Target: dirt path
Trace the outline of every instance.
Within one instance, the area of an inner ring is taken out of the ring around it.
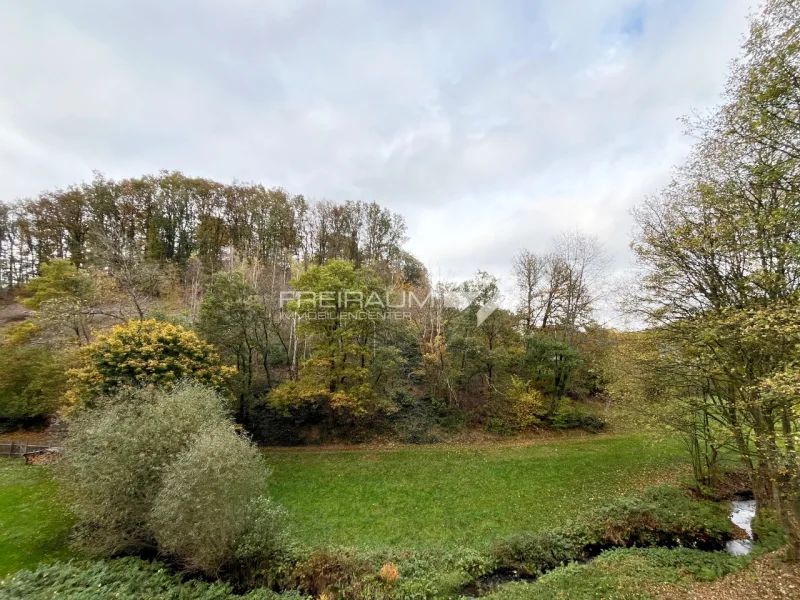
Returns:
[[[428,444],[412,444],[389,441],[383,441],[358,444],[335,443],[313,446],[260,446],[262,450],[273,452],[292,452],[315,453],[338,452],[372,452],[406,450],[451,449],[469,449],[536,446],[543,445],[578,443],[603,439],[613,439],[627,437],[631,434],[617,433],[604,433],[594,434],[581,431],[571,432],[545,432],[511,438],[501,438],[482,435],[467,435],[450,440]]]

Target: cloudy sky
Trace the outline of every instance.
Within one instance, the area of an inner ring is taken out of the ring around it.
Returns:
[[[677,117],[713,106],[724,83],[727,62],[736,55],[746,27],[749,0],[113,0],[0,0],[0,198],[9,200],[91,177],[92,169],[115,177],[134,176],[165,168],[217,179],[255,181],[315,198],[373,200],[403,214],[409,223],[410,248],[439,276],[462,279],[480,268],[507,277],[511,256],[522,247],[543,251],[554,232],[578,228],[600,237],[620,270],[629,262],[630,207],[658,189],[689,148]]]

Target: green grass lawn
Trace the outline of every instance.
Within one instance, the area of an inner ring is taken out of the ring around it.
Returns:
[[[56,560],[68,557],[67,538],[72,522],[70,516],[56,499],[56,484],[52,481],[50,468],[29,466],[19,459],[4,459],[0,460],[0,577],[20,569],[32,567],[44,560]]]
[[[596,437],[558,439],[527,446],[502,445],[406,447],[394,450],[355,449],[346,451],[272,450],[264,452],[275,471],[270,484],[273,496],[290,510],[299,538],[312,545],[338,544],[366,548],[426,548],[458,544],[478,546],[511,532],[557,525],[594,506],[647,485],[668,479],[685,468],[686,461],[678,444],[636,436]],[[57,499],[57,488],[48,467],[27,466],[21,460],[0,459],[0,576],[48,560],[69,558],[67,539],[72,519]]]
[[[596,437],[554,440],[529,446],[435,447],[415,447],[392,450],[313,451],[305,450],[270,450],[266,453],[275,473],[271,481],[271,494],[291,511],[300,538],[313,545],[333,544],[371,548],[386,547],[419,548],[460,544],[477,546],[514,531],[554,526],[594,506],[649,484],[671,478],[679,471],[683,472],[687,462],[679,445],[673,441],[657,441],[642,436]]]

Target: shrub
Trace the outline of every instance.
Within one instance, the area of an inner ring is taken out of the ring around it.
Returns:
[[[335,551],[324,549],[312,552],[306,557],[295,564],[293,572],[290,577],[290,585],[296,586],[305,593],[320,598],[324,594],[333,599],[346,598],[356,598],[363,595],[363,587],[368,584],[368,579],[375,579],[375,570],[365,558],[352,551],[346,550]]]
[[[538,575],[573,561],[586,560],[609,548],[640,546],[681,546],[711,550],[722,549],[733,533],[726,509],[710,502],[692,500],[679,489],[671,486],[661,486],[647,489],[642,495],[622,498],[596,511],[583,521],[548,531],[520,533],[500,540],[494,545],[494,552],[501,570],[515,570],[529,576]]]
[[[495,543],[494,552],[501,571],[516,571],[526,576],[536,576],[570,562],[584,558],[585,554],[585,549],[590,540],[582,535],[579,530],[564,529],[539,532],[522,532],[505,538]]]
[[[513,375],[504,398],[496,399],[488,423],[488,430],[503,434],[514,434],[541,423],[546,413],[545,399],[543,393],[534,387],[532,382],[523,380]]]
[[[3,331],[3,339],[0,345],[0,423],[17,425],[41,420],[55,413],[66,391],[66,377],[64,373],[72,358],[72,353],[66,350],[56,353],[38,339],[39,328],[29,322],[7,326]]]
[[[518,429],[522,430],[539,423],[546,411],[544,397],[541,391],[532,386],[531,382],[524,381],[512,375],[510,388],[508,392],[509,405],[508,410],[512,426]]]
[[[64,259],[55,259],[40,266],[40,275],[27,283],[24,287],[25,298],[21,300],[21,304],[30,309],[39,310],[44,303],[54,301],[68,301],[73,302],[77,299],[93,295],[93,283],[90,275],[85,271],[81,271],[68,260]]]
[[[598,432],[605,428],[606,422],[601,418],[581,411],[571,406],[569,406],[562,409],[556,414],[550,418],[549,423],[550,427],[554,429],[576,429],[580,428],[592,432]]]
[[[727,541],[732,538],[733,530],[726,509],[718,504],[706,501],[693,501],[679,488],[664,485],[646,489],[641,495],[622,498],[596,511],[587,524],[590,534],[602,548],[620,546],[681,546],[712,550],[722,549]]]
[[[195,581],[183,582],[178,577],[171,575],[163,565],[146,562],[132,557],[108,561],[56,563],[51,565],[41,565],[34,571],[23,570],[0,581],[0,597],[16,600],[85,600],[91,598],[113,598],[117,600],[140,600],[144,598],[156,598],[163,600],[302,600],[302,596],[294,592],[280,594],[264,589],[258,589],[244,596],[234,595],[228,584]]]
[[[464,587],[476,578],[494,571],[496,562],[492,556],[471,548],[454,547],[446,549],[441,548],[418,551],[402,551],[384,550],[359,552],[352,549],[328,549],[311,551],[298,560],[290,576],[283,581],[284,587],[297,587],[304,593],[331,600],[431,600],[435,598],[456,598]]]
[[[288,534],[288,513],[284,507],[263,495],[252,501],[248,507],[245,531],[238,539],[234,547],[234,564],[229,567],[229,577],[250,589],[257,584],[273,588],[286,577],[296,559],[296,549]]]
[[[155,546],[155,539],[148,525],[149,512],[161,487],[164,470],[182,452],[188,448],[193,437],[201,430],[214,427],[229,428],[229,421],[222,401],[216,393],[197,384],[185,382],[168,391],[135,390],[125,391],[108,400],[103,410],[79,410],[70,417],[67,457],[59,471],[63,485],[80,519],[79,539],[84,548],[92,553],[107,554],[136,551]]]
[[[170,554],[190,568],[217,575],[222,567],[256,563],[261,567],[276,555],[284,541],[282,525],[284,512],[261,495],[268,474],[255,447],[236,433],[218,394],[196,383],[184,382],[168,391],[129,390],[104,403],[103,410],[79,410],[71,419],[67,458],[61,471],[63,484],[80,519],[79,542],[89,552],[108,555],[151,548]]]
[[[447,404],[439,399],[426,396],[419,397],[409,392],[402,392],[395,396],[394,401],[398,409],[395,413],[389,415],[388,420],[392,433],[403,443],[421,444],[434,443],[440,441],[440,430],[457,429],[463,424],[458,422],[458,414],[448,408]]]
[[[269,474],[256,448],[247,440],[239,436],[230,428],[209,428],[195,436],[190,447],[166,468],[161,488],[154,502],[149,521],[160,549],[179,557],[184,565],[190,569],[216,575],[239,557],[269,557],[278,555],[285,542],[283,532],[283,511],[263,496],[265,483]]]
[[[72,400],[89,399],[114,393],[126,386],[160,385],[167,387],[182,379],[193,379],[213,387],[219,387],[231,373],[231,368],[220,366],[214,347],[199,339],[194,333],[174,324],[162,322],[153,319],[146,321],[130,321],[126,324],[113,327],[109,333],[99,336],[97,340],[82,349],[85,367],[69,371],[73,388]]]
[[[745,557],[734,557],[724,552],[706,552],[690,549],[639,548],[612,550],[586,564],[571,563],[548,573],[533,583],[510,583],[485,596],[486,600],[553,600],[567,598],[575,600],[604,598],[613,599],[627,599],[660,597],[665,585],[687,583],[694,581],[711,581],[741,568],[747,562]]]

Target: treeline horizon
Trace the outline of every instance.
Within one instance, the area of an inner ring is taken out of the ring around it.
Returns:
[[[581,399],[603,392],[602,362],[609,332],[594,322],[594,310],[606,265],[605,252],[596,239],[577,232],[556,235],[548,252],[539,255],[522,249],[511,265],[516,285],[514,309],[499,307],[484,320],[476,315],[500,291],[498,278],[481,270],[464,282],[431,282],[423,264],[402,247],[407,240],[404,217],[372,202],[309,202],[303,197],[253,184],[223,184],[166,171],[117,181],[97,174],[94,180],[47,192],[13,205],[0,204],[0,282],[31,311],[19,329],[6,328],[2,342],[8,349],[8,397],[17,397],[6,419],[50,414],[71,389],[65,374],[80,364],[81,350],[95,345],[113,326],[132,327],[153,320],[175,324],[213,345],[224,365],[234,370],[227,383],[237,417],[262,442],[296,443],[317,435],[352,437],[384,434],[412,440],[433,440],[439,431],[478,426],[506,434],[532,427],[602,427],[602,422],[570,409],[568,398]],[[393,288],[432,300],[409,310],[401,320],[384,318],[385,306],[374,319],[349,321],[342,315],[312,323],[284,309],[282,300],[288,290],[385,295]],[[444,300],[453,292],[474,299],[458,309]],[[62,383],[48,388],[31,365],[41,365],[42,378]]]
[[[352,261],[358,267],[367,263],[386,270],[407,271],[411,277],[421,277],[423,266],[401,246],[408,240],[404,217],[373,202],[349,201],[339,203],[328,200],[311,201],[278,187],[267,188],[260,184],[237,182],[225,184],[205,178],[187,176],[179,171],[162,170],[158,174],[115,180],[97,172],[93,179],[11,202],[0,201],[0,287],[11,290],[39,275],[39,266],[53,259],[68,259],[75,267],[106,266],[121,255],[140,260],[173,264],[183,269],[195,257],[209,273],[220,269],[230,259],[263,261],[287,268],[291,259],[306,267],[336,258]]]

